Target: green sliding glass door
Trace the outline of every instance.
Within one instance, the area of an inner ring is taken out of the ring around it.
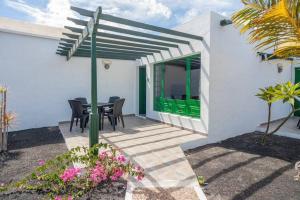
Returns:
[[[195,55],[195,56],[183,58],[166,62],[160,63],[154,65],[154,108],[155,111],[171,113],[186,116],[197,118],[200,118],[200,55]]]

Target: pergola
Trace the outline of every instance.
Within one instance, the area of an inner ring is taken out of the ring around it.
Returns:
[[[89,17],[88,21],[72,18],[67,18],[69,20],[82,27],[82,28],[66,26],[64,27],[71,32],[63,33],[66,37],[61,39],[56,53],[63,56],[66,56],[68,61],[72,57],[91,57],[91,122],[89,132],[89,145],[92,146],[98,143],[99,123],[99,115],[97,109],[97,58],[131,60],[135,60],[152,55],[155,60],[154,53],[159,54],[163,60],[163,56],[162,51],[167,51],[172,58],[171,48],[177,48],[182,56],[182,52],[179,45],[188,45],[192,52],[195,52],[189,39],[202,41],[204,39],[200,36],[186,33],[155,26],[110,15],[102,13],[102,9],[100,6],[95,12],[76,7],[71,7],[72,10],[84,17]],[[120,26],[111,26],[104,23],[99,23],[103,21],[110,22],[131,28],[120,28]]]

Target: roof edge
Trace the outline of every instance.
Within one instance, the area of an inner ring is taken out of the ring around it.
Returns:
[[[14,34],[30,36],[56,40],[59,40],[62,36],[62,32],[65,30],[62,28],[54,27],[32,23],[21,21],[3,17],[0,17],[0,32],[10,33]]]

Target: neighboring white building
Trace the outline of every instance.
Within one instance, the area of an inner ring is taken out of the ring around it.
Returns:
[[[221,27],[220,22],[224,17],[216,13],[211,12],[179,26],[174,29],[204,37],[203,41],[192,41],[193,53],[190,48],[182,46],[183,56],[177,50],[172,52],[172,59],[168,53],[163,53],[164,60],[171,60],[197,54],[201,56],[200,61],[201,65],[200,70],[195,70],[194,74],[199,73],[199,87],[200,107],[200,117],[196,118],[163,112],[154,111],[154,65],[162,61],[160,56],[143,58],[141,62],[136,61],[112,60],[111,66],[108,70],[104,69],[102,59],[98,59],[98,101],[106,101],[111,96],[117,95],[126,98],[124,114],[139,114],[139,67],[145,64],[147,73],[146,94],[146,117],[203,133],[208,135],[206,140],[196,141],[185,146],[189,148],[216,141],[255,130],[258,125],[266,121],[266,104],[254,96],[259,88],[281,82],[285,82],[293,79],[293,71],[291,61],[278,60],[263,62],[257,55],[253,45],[248,44],[246,36],[241,36],[238,30],[231,25]],[[66,100],[76,97],[82,96],[90,98],[90,58],[73,58],[67,62],[66,58],[55,54],[61,35],[62,29],[24,23],[6,19],[0,19],[0,83],[9,87],[9,109],[17,113],[17,121],[11,129],[16,130],[57,125],[59,121],[69,120],[71,111]],[[273,119],[283,118],[289,111],[289,107],[279,104],[274,106]],[[283,72],[278,73],[277,66],[278,62],[284,66]],[[179,68],[177,75],[182,73]]]

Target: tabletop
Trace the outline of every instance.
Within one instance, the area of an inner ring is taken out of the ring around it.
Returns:
[[[112,103],[105,102],[107,103],[103,102],[98,102],[97,105],[97,107],[109,107],[115,105]],[[91,107],[91,106],[90,102],[89,104],[83,104],[83,107]]]

